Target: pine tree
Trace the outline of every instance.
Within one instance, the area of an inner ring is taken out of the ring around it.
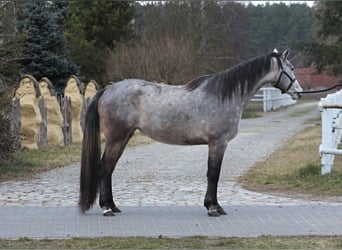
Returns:
[[[127,1],[115,1],[93,0],[87,1],[74,1],[69,4],[69,14],[67,20],[68,27],[65,34],[68,41],[68,47],[73,62],[80,66],[81,75],[85,77],[87,80],[94,79],[101,83],[105,80],[104,75],[105,69],[104,60],[107,49],[113,49],[120,42],[129,40],[133,35],[132,21],[134,17],[134,8],[133,4]]]
[[[327,69],[331,73],[337,75],[342,75],[342,8],[342,3],[338,1],[321,1],[317,7],[318,31],[320,37],[320,41],[312,43],[306,45],[306,52],[311,55],[316,66],[319,71]]]
[[[25,52],[30,58],[24,61],[25,73],[30,74],[39,80],[41,77],[46,76],[54,83],[58,92],[61,92],[65,85],[67,78],[72,74],[77,74],[77,67],[68,60],[65,47],[66,43],[63,33],[63,20],[66,14],[67,6],[66,2],[32,1],[28,1],[25,5],[22,12],[22,19],[19,25],[20,30],[26,35],[26,45]]]
[[[290,47],[292,56],[293,55],[299,52],[299,43],[311,41],[315,38],[313,33],[314,25],[311,8],[304,4],[294,4],[288,5],[283,3],[277,4],[267,4],[263,6],[255,6],[251,4],[246,8],[249,16],[249,26],[247,30],[248,38],[247,50],[245,56],[247,58],[266,53],[268,53],[275,48],[281,50]]]

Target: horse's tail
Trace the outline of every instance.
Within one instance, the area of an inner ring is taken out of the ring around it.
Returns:
[[[79,207],[83,213],[91,208],[96,199],[98,188],[98,183],[100,163],[101,152],[100,129],[99,117],[98,108],[98,102],[105,90],[103,89],[96,93],[91,102],[87,110],[85,117],[82,151],[81,162],[80,182]]]

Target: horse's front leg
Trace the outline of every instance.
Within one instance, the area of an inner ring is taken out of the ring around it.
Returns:
[[[208,182],[207,191],[205,196],[204,205],[208,210],[208,216],[215,216],[226,215],[226,213],[222,207],[219,204],[217,200],[217,189],[220,173],[222,162],[226,147],[227,143],[225,142],[221,143],[217,141],[209,144],[208,165],[207,178]]]

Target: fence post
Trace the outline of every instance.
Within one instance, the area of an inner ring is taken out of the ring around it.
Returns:
[[[332,135],[331,126],[330,122],[332,118],[330,112],[320,106],[319,108],[321,112],[322,130],[322,142],[319,147],[319,151],[321,156],[321,174],[323,175],[327,174],[331,172],[331,167],[333,164],[334,159],[334,155],[332,154],[328,154],[321,152],[326,148],[330,148],[330,146],[332,139]],[[319,105],[323,105],[321,103],[321,101]]]
[[[16,148],[20,148],[21,146],[21,121],[20,104],[20,100],[19,98],[15,98],[13,101],[12,106],[11,129],[11,132],[12,134],[15,138]]]
[[[266,90],[265,88],[261,88],[263,99],[263,112],[267,112],[268,109],[267,104],[267,97],[268,99],[267,95]]]
[[[280,90],[272,87],[272,88],[268,87],[264,87],[259,90],[259,92],[253,97],[257,97],[250,100],[253,101],[262,101],[263,103],[263,111],[266,112],[272,110],[276,110],[281,107],[284,106],[291,105],[296,103],[296,100],[294,100],[287,94],[282,94]]]
[[[70,145],[72,142],[72,131],[71,112],[71,98],[66,96],[65,97],[59,98],[60,108],[61,106],[61,111],[63,118],[63,124],[62,129],[64,137],[64,144],[66,145]]]
[[[38,147],[48,146],[47,135],[47,111],[44,99],[44,97],[41,97],[38,103],[38,106],[40,110],[41,118],[41,122],[39,135],[38,142]]]
[[[321,158],[321,174],[323,175],[331,173],[331,169],[333,165],[335,154],[342,154],[342,150],[338,150],[338,146],[341,142],[342,130],[342,108],[341,104],[342,90],[334,94],[330,94],[326,97],[321,99],[318,105],[318,108],[321,113],[322,127],[322,142],[319,147],[319,151]]]

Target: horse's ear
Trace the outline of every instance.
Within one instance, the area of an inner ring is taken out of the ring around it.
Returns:
[[[287,59],[289,55],[289,49],[285,49],[282,54],[282,58],[285,59]]]
[[[275,47],[270,55],[273,57],[279,57],[280,55],[277,49]]]

